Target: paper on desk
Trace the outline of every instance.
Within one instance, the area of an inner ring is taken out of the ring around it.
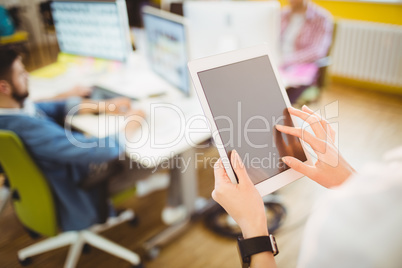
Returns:
[[[58,60],[54,63],[41,68],[30,73],[33,76],[40,78],[53,78],[65,73],[67,71],[68,65],[68,64],[75,63],[82,57],[63,53],[59,53],[57,59]]]
[[[30,73],[33,76],[40,78],[53,78],[62,74],[66,72],[67,71],[67,67],[65,63],[56,62],[45,67],[39,69]]]
[[[97,72],[108,69],[116,70],[121,64],[116,62],[102,59],[98,59],[90,57],[86,57],[74,55],[63,53],[58,54],[57,62],[46,66],[30,73],[33,76],[39,78],[54,78],[66,73],[70,66],[74,66],[74,69],[79,70],[79,73],[92,73]]]

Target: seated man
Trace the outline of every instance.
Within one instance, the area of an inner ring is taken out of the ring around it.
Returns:
[[[288,89],[288,94],[292,104],[298,98],[306,87],[314,83],[317,75],[318,67],[315,63],[320,59],[325,58],[332,41],[333,22],[331,14],[324,9],[307,0],[289,0],[290,6],[283,9],[281,16],[281,59],[280,72],[285,84]]]
[[[48,180],[55,194],[58,214],[62,230],[66,231],[83,229],[101,221],[98,208],[99,202],[99,191],[95,188],[88,191],[81,189],[78,185],[91,174],[91,169],[96,170],[101,164],[117,158],[124,153],[124,135],[117,134],[103,138],[87,137],[80,133],[73,132],[69,134],[64,128],[64,118],[69,110],[73,107],[82,107],[86,104],[95,105],[96,109],[78,109],[80,113],[117,113],[124,110],[124,116],[144,116],[141,111],[131,109],[129,99],[124,98],[110,99],[102,105],[95,101],[82,99],[78,97],[61,100],[62,95],[56,96],[57,100],[34,103],[27,99],[29,94],[28,87],[28,76],[20,57],[14,50],[0,50],[0,129],[13,131],[18,135],[33,158]],[[139,120],[132,120],[126,125],[124,134],[128,137],[133,135],[139,125]],[[82,148],[71,143],[68,136],[73,137],[77,141],[84,143],[97,143],[91,148]],[[127,180],[137,179],[142,176],[136,171],[129,176],[125,176]],[[75,88],[74,93],[82,92],[82,89]],[[69,95],[64,93],[64,97]]]

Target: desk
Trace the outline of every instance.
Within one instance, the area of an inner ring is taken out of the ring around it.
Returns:
[[[147,114],[143,126],[126,145],[126,154],[134,161],[147,168],[155,168],[163,164],[167,165],[170,170],[171,182],[179,184],[181,189],[180,196],[182,204],[186,207],[187,215],[186,220],[169,228],[158,236],[145,243],[146,250],[150,250],[156,246],[163,243],[171,237],[176,235],[189,221],[191,215],[195,212],[198,193],[197,184],[196,160],[195,150],[198,145],[211,137],[206,120],[196,97],[186,98],[176,89],[169,87],[163,96],[156,98],[143,98],[138,101],[133,101],[133,106],[143,109]],[[86,85],[95,85],[100,81],[104,81],[110,75],[118,78],[118,72],[127,74],[127,70],[138,69],[141,62],[137,60],[137,54],[127,66],[122,65],[115,71],[109,72],[107,67],[94,72],[89,71],[89,67],[85,65],[71,66],[65,74],[51,79],[32,78],[30,82],[31,91],[34,98],[42,98],[49,95],[49,88],[54,95],[78,83]],[[116,122],[116,116],[104,116],[85,115],[83,116],[71,116],[67,118],[67,123],[84,132],[99,137],[105,136],[118,131],[118,127],[110,122]],[[138,64],[134,69],[130,64]]]
[[[133,106],[143,109],[147,115],[141,127],[132,138],[127,137],[126,150],[126,154],[131,159],[140,165],[147,168],[155,168],[161,165],[167,167],[171,170],[171,179],[182,181],[184,191],[182,191],[182,200],[188,211],[190,212],[194,211],[194,199],[197,195],[196,186],[196,181],[197,175],[195,169],[196,164],[195,151],[197,145],[210,138],[210,131],[197,99],[193,98],[186,98],[179,96],[172,98],[171,95],[137,102],[133,102]],[[97,116],[93,115],[69,116],[66,121],[68,124],[80,130],[93,136],[102,137],[113,134],[118,131],[119,125],[119,119],[125,120],[123,116],[105,115]]]

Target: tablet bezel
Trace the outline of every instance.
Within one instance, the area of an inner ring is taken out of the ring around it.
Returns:
[[[272,63],[268,46],[264,44],[252,47],[229,52],[195,60],[189,62],[188,66],[195,90],[208,122],[210,129],[223,164],[228,176],[232,182],[232,183],[237,184],[237,180],[217,127],[199,78],[197,73],[204,71],[220,67],[263,56],[268,56],[271,65],[276,79],[278,83],[286,107],[291,107],[291,105],[285,88],[279,78],[279,73],[276,67]],[[304,175],[292,169],[289,169],[254,185],[262,196],[266,195],[300,178],[304,176]],[[308,151],[304,142],[299,138],[307,159],[304,163],[308,164],[312,164],[312,158]],[[290,116],[295,127],[298,126],[297,122],[294,116]]]

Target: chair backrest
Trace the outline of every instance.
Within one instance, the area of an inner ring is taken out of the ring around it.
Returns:
[[[327,52],[327,58],[326,56],[327,63],[323,65],[325,66],[320,67],[318,72],[317,81],[316,83],[319,88],[322,89],[326,87],[329,79],[328,68],[331,63],[331,59],[330,57],[334,46],[336,35],[337,27],[337,23],[338,22],[334,21],[333,28],[331,44],[330,45]]]
[[[55,236],[58,232],[58,225],[54,199],[50,188],[46,179],[29,154],[20,139],[15,133],[10,131],[0,130],[0,162],[10,183],[10,188],[12,196],[12,201],[17,215],[23,225],[31,230],[43,235],[50,236]]]

